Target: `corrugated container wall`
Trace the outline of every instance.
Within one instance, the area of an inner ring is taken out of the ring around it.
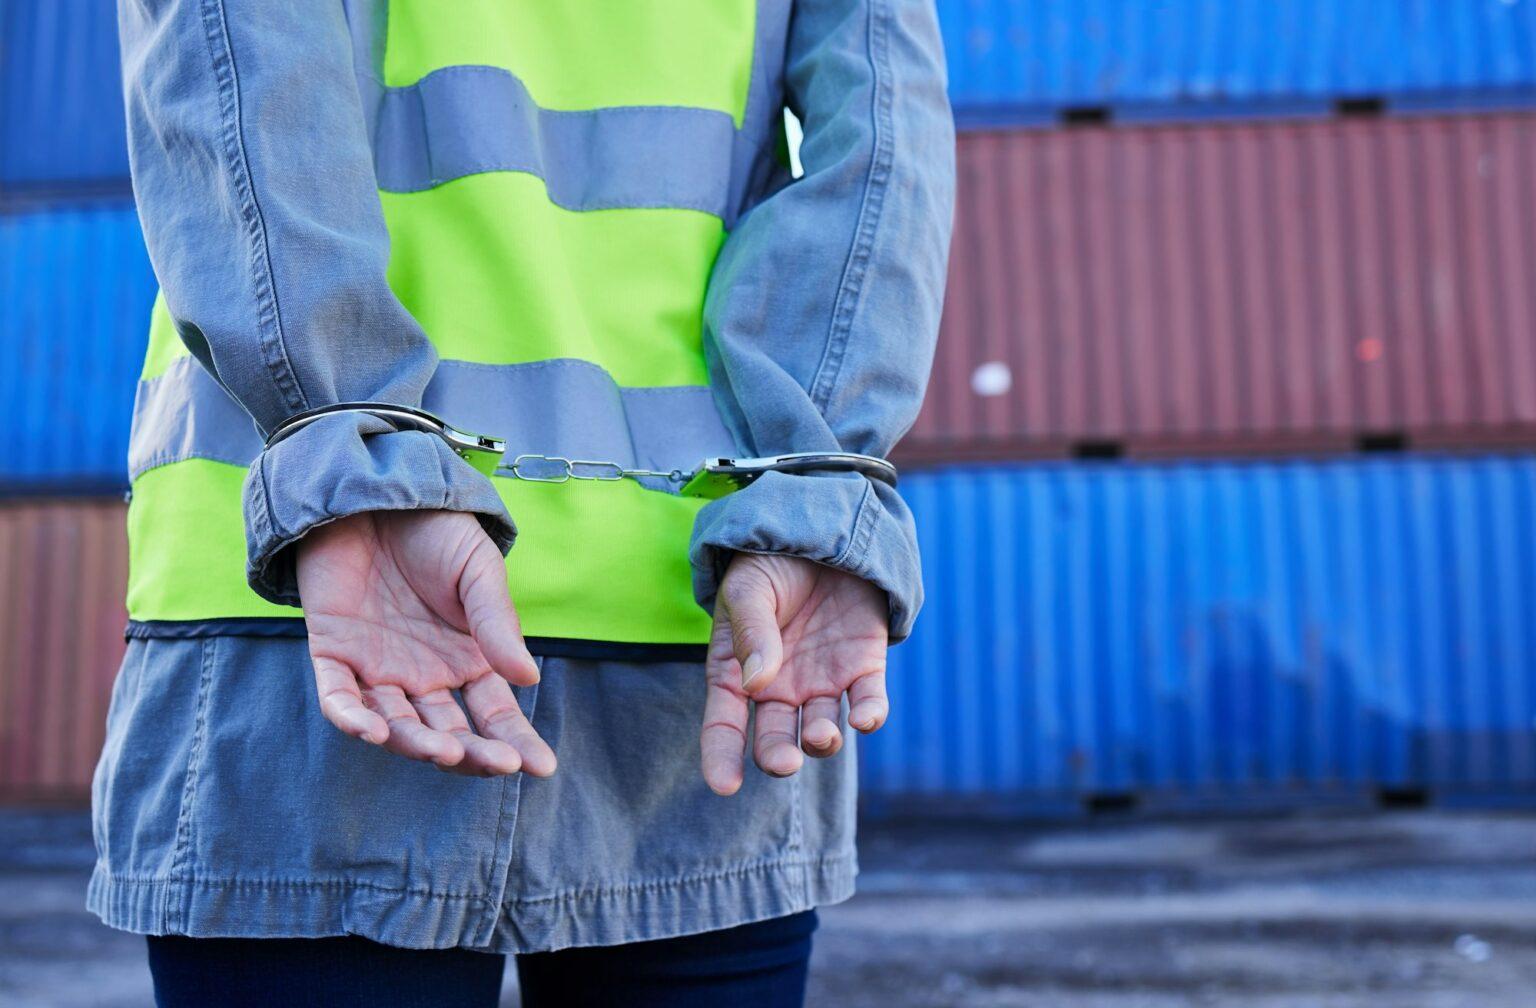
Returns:
[[[860,745],[864,795],[877,807],[934,797],[1040,810],[1099,794],[1139,794],[1149,806],[1365,798],[1378,789],[1426,789],[1433,795],[1536,794],[1536,495],[1536,459],[1405,457],[1395,460],[1227,464],[1071,464],[943,470],[903,480],[919,525],[927,603],[911,640],[891,651],[891,722]]]
[[[1387,96],[1387,106],[1419,109],[1536,103],[1536,0],[1178,0],[939,0],[939,10],[948,58],[951,96],[963,125],[1053,122],[1064,108],[1108,107],[1120,118],[1192,118],[1324,112],[1340,97]],[[113,0],[10,0],[0,7],[0,191],[72,182],[123,187],[127,174]]]
[[[118,491],[126,486],[126,446],[136,382],[142,363],[155,284],[132,206],[116,205],[0,215],[0,363],[0,401],[6,404],[10,428],[0,442],[0,491]]]
[[[122,503],[52,502],[0,505],[0,799],[80,799],[87,794],[94,765],[102,743],[111,686],[122,657],[127,556]]]
[[[1367,798],[1373,791],[1423,789],[1452,798],[1533,791],[1536,779],[1536,579],[1536,460],[1525,458],[1394,460],[1228,464],[1004,467],[914,474],[905,480],[925,554],[928,603],[914,637],[891,653],[892,722],[859,746],[865,796],[878,811],[907,803],[979,801],[994,810],[1057,811],[1091,795],[1135,794],[1154,807]],[[88,782],[121,645],[126,558],[121,504],[51,503],[0,509],[0,797],[81,797]]]
[[[1536,97],[1536,3],[1531,0],[1109,0],[940,0],[938,5],[948,60],[951,97],[961,122],[980,125],[1051,122],[1063,108],[1108,107],[1116,117],[1177,119],[1213,116],[1326,112],[1340,98],[1385,96],[1389,108],[1441,108],[1531,103]]]
[[[959,143],[960,190],[944,321],[928,401],[901,450],[909,460],[1063,454],[1084,442],[1119,441],[1132,452],[1351,448],[1363,435],[1405,435],[1421,444],[1532,443],[1536,408],[1536,114],[968,134]]]
[[[128,174],[116,20],[113,0],[8,0],[0,5],[0,197],[15,189],[53,189],[81,184],[125,190]]]

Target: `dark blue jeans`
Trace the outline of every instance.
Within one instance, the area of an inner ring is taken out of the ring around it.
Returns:
[[[405,950],[350,936],[314,939],[254,939],[149,937],[149,960],[159,1008],[381,1008],[494,1008],[498,1006],[505,956],[462,950]],[[635,1008],[689,1008],[729,1004],[730,1008],[798,1008],[803,1004],[815,912],[808,912],[710,933],[619,946],[583,948],[517,956],[523,1008],[593,1008],[615,1004]]]

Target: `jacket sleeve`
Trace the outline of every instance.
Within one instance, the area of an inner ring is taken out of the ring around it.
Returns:
[[[933,0],[798,0],[787,42],[786,96],[803,127],[802,175],[747,212],[729,236],[716,266],[705,308],[705,335],[712,383],[728,426],[741,446],[759,456],[792,451],[841,450],[884,456],[912,424],[921,402],[937,336],[953,209],[954,134]],[[886,590],[893,641],[908,635],[922,594],[915,530],[909,511],[895,490],[861,476],[767,475],[745,489],[707,505],[697,517],[691,550],[697,599],[708,608],[733,550],[794,555],[852,572]]]
[[[429,340],[386,283],[388,243],[354,66],[353,42],[340,0],[119,0],[119,22],[133,185],[149,253],[179,335],[194,356],[244,408],[264,436],[296,412],[341,401],[366,400],[418,406],[438,360]],[[376,419],[340,413],[315,423],[256,458],[243,488],[250,585],[267,600],[298,605],[292,545],[315,526],[352,513],[390,509],[449,509],[475,513],[504,552],[516,533],[492,484],[430,434],[387,431]]]

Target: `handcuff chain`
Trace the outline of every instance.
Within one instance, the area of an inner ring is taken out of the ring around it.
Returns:
[[[559,484],[572,480],[605,481],[617,481],[625,479],[658,478],[681,484],[687,482],[689,475],[677,469],[666,471],[625,468],[617,462],[575,459],[538,454],[525,453],[517,456],[509,463],[502,464],[497,471],[525,481]],[[530,464],[543,463],[557,468],[553,474],[537,475]]]

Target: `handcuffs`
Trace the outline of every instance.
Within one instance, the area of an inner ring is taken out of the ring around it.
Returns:
[[[802,452],[751,458],[709,457],[690,470],[675,469],[668,471],[627,468],[616,462],[572,459],[560,456],[522,454],[505,464],[506,442],[500,438],[460,430],[425,409],[391,404],[364,402],[346,402],[319,407],[292,416],[271,433],[264,446],[269,449],[320,418],[337,413],[364,413],[390,424],[395,431],[420,431],[439,437],[468,464],[486,476],[500,475],[532,482],[560,483],[572,480],[612,481],[621,479],[658,478],[676,484],[678,495],[715,500],[750,484],[769,471],[788,473],[839,472],[854,473],[896,487],[898,474],[891,462],[874,456],[842,452]]]

